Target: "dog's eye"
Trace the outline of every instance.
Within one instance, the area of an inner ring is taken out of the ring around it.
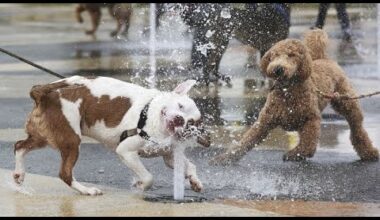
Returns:
[[[288,57],[295,57],[297,55],[293,54],[289,54]]]
[[[185,107],[183,105],[179,103],[179,105],[178,103],[179,109],[183,109]]]

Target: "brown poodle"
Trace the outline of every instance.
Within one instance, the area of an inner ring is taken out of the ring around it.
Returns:
[[[326,32],[318,29],[308,31],[304,36],[304,41],[293,39],[282,40],[273,46],[263,57],[260,64],[263,73],[274,80],[274,85],[268,95],[265,105],[261,111],[257,121],[243,136],[238,144],[210,161],[211,164],[227,164],[238,160],[267,136],[270,130],[278,126],[287,131],[298,131],[300,139],[299,144],[293,149],[287,152],[282,159],[286,160],[297,161],[312,157],[316,150],[320,135],[321,112],[326,106],[330,102],[334,110],[346,118],[351,130],[350,138],[355,149],[362,161],[376,161],[379,157],[379,153],[372,143],[363,127],[363,115],[357,100],[336,98],[328,99],[318,96],[317,90],[330,94],[337,93],[355,96],[354,90],[344,72],[336,62],[328,58],[326,51],[328,40]]]

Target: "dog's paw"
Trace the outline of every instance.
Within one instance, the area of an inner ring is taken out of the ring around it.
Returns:
[[[134,187],[142,191],[144,191],[148,189],[149,188],[151,187],[149,186],[145,183],[142,181],[137,181],[133,184],[133,188]]]
[[[151,179],[144,181],[140,180],[136,181],[133,185],[133,187],[135,187],[140,190],[143,191],[144,191],[150,188],[153,184],[153,180]]]
[[[97,188],[93,187],[90,187],[88,188],[82,192],[81,193],[81,194],[86,195],[94,196],[101,195],[103,194],[101,190]]]
[[[196,178],[192,176],[188,176],[187,178],[189,178],[189,182],[191,186],[191,189],[196,192],[201,192],[203,190],[203,186],[201,182]]]
[[[289,151],[289,152],[283,155],[283,161],[302,161],[306,160],[306,157],[300,154],[300,153]]]
[[[361,155],[360,156],[361,160],[364,161],[379,161],[379,152],[376,148],[372,148],[372,149],[366,152],[365,154]]]
[[[17,171],[13,172],[13,178],[15,183],[19,185],[21,185],[23,183],[25,175],[25,172],[15,172]]]

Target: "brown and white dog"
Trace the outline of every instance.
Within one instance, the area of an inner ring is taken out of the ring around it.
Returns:
[[[172,151],[175,144],[184,139],[190,139],[197,136],[188,134],[190,125],[196,128],[200,126],[201,114],[195,103],[187,94],[195,83],[192,79],[180,84],[171,92],[165,92],[154,89],[147,89],[137,85],[106,77],[89,77],[73,76],[49,84],[35,86],[31,89],[30,96],[35,100],[35,105],[26,123],[27,139],[19,141],[14,145],[16,166],[13,176],[16,183],[22,184],[25,174],[23,159],[27,152],[49,145],[59,150],[62,158],[62,162],[59,177],[67,184],[82,194],[91,195],[98,195],[102,193],[99,189],[86,187],[76,181],[72,174],[73,168],[77,160],[82,136],[87,136],[95,139],[116,152],[127,166],[135,172],[139,179],[134,185],[143,190],[152,186],[153,177],[140,161],[139,157],[163,156],[166,165],[173,168],[173,158]],[[185,177],[189,179],[192,189],[198,192],[202,190],[202,184],[197,176],[195,165],[185,158]],[[205,146],[209,144],[208,140],[202,139],[198,136],[198,142]]]

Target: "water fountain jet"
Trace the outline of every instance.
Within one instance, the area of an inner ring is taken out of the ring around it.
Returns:
[[[154,88],[155,86],[156,63],[155,51],[156,47],[156,5],[155,3],[151,3],[150,6],[150,27],[149,31],[150,29],[149,50],[149,55],[150,71],[150,75],[148,79],[147,79],[150,88]]]
[[[184,159],[185,159],[184,155],[184,151],[185,147],[181,144],[179,144],[175,147],[174,152],[174,165],[173,186],[174,188],[173,192],[173,196],[174,200],[184,200],[184,179],[185,166]]]

